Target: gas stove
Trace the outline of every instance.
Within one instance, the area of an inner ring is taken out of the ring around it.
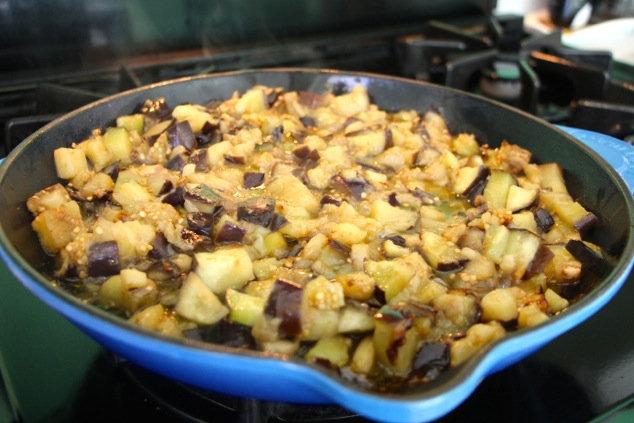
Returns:
[[[137,56],[88,69],[79,68],[63,69],[46,72],[8,72],[0,82],[0,122],[6,130],[0,135],[0,157],[4,156],[26,137],[45,124],[65,113],[109,95],[144,85],[176,78],[224,71],[270,67],[307,67],[372,72],[418,79],[477,93],[507,103],[551,122],[591,130],[634,143],[634,67],[613,61],[610,53],[605,51],[579,51],[563,47],[560,29],[547,34],[527,34],[523,28],[523,17],[511,15],[471,14],[365,29],[338,31],[306,36],[285,38],[274,43],[250,43]]]

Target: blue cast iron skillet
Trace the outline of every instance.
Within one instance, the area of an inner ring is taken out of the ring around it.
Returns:
[[[141,366],[173,379],[212,391],[267,400],[312,404],[335,403],[371,419],[388,422],[421,422],[437,419],[454,409],[471,394],[483,378],[520,360],[593,315],[615,295],[632,268],[634,252],[634,207],[631,190],[616,170],[590,148],[562,130],[515,109],[467,93],[415,81],[377,75],[320,70],[276,69],[229,73],[181,79],[140,88],[103,99],[66,115],[36,132],[11,152],[0,168],[0,254],[16,277],[35,295],[62,314],[109,350]],[[51,283],[41,272],[45,259],[37,238],[30,227],[30,217],[24,202],[32,194],[57,181],[53,161],[53,150],[87,138],[93,128],[104,128],[113,124],[117,116],[133,113],[147,99],[165,97],[171,107],[184,102],[205,103],[213,99],[226,99],[235,91],[242,92],[257,84],[293,90],[346,92],[356,84],[365,85],[374,103],[387,110],[414,109],[421,111],[435,109],[446,118],[452,132],[472,132],[481,143],[496,147],[503,139],[531,150],[537,162],[559,162],[563,168],[571,194],[599,217],[600,222],[588,237],[614,257],[614,268],[593,290],[563,313],[538,326],[513,333],[487,346],[464,364],[447,372],[434,381],[403,394],[383,394],[367,391],[318,366],[309,365],[300,360],[186,340],[174,339],[144,330],[106,312],[86,304]],[[623,174],[632,182],[632,152],[626,149],[615,155]],[[593,138],[582,130],[576,136]]]

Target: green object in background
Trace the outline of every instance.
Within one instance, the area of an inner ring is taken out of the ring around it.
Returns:
[[[63,317],[43,303],[24,288],[8,270],[5,264],[0,261],[0,373],[2,380],[0,387],[0,422],[49,423],[67,421],[70,408],[69,401],[76,397],[83,384],[84,376],[102,350],[100,346],[85,335]],[[2,385],[5,391],[3,396]]]

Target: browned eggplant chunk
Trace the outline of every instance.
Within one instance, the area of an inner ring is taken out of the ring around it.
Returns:
[[[88,274],[91,276],[110,276],[118,274],[121,269],[119,257],[119,248],[116,241],[107,241],[90,245],[88,251]]]
[[[193,151],[197,147],[197,142],[191,127],[190,123],[187,121],[183,121],[177,123],[166,130],[168,141],[172,148],[181,145],[189,151]]]
[[[548,211],[542,208],[539,208],[533,212],[537,226],[540,231],[545,232],[549,230],[554,224],[554,220]]]
[[[246,189],[257,187],[263,184],[265,178],[265,174],[261,172],[245,172],[243,178],[243,187]]]
[[[264,314],[269,318],[281,318],[281,323],[279,327],[279,333],[280,337],[285,338],[297,336],[302,332],[301,309],[303,294],[303,288],[299,285],[289,280],[278,278],[273,285],[272,289],[264,309]]]
[[[215,235],[215,241],[218,243],[241,243],[246,235],[247,230],[244,228],[229,221],[225,221]]]
[[[273,197],[265,196],[260,196],[239,203],[237,212],[238,220],[244,221],[266,227],[270,226],[275,210],[275,200]]]

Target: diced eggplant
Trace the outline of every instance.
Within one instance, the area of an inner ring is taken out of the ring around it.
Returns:
[[[304,116],[306,117],[302,117],[299,119],[303,126],[308,128],[309,127],[314,127],[316,126],[316,122],[314,118],[309,116]]]
[[[243,187],[246,189],[257,187],[263,184],[265,178],[265,174],[261,172],[245,172],[243,178]]]
[[[249,255],[245,247],[239,246],[225,246],[210,252],[201,252],[194,255],[196,263],[194,271],[213,292],[219,295],[223,293],[229,288],[239,289],[255,278],[253,271],[253,264]]]
[[[168,193],[162,198],[161,202],[175,206],[183,205],[185,200],[184,198],[185,194],[185,188],[182,186],[177,186],[175,189]]]
[[[330,195],[325,195],[321,198],[320,203],[321,205],[332,204],[338,207],[339,206],[343,203],[339,200]]]
[[[153,119],[157,119],[159,120],[164,118],[170,114],[171,110],[166,101],[165,98],[159,98],[154,100],[146,100],[142,106],[140,110],[141,113]]]
[[[143,135],[146,142],[150,147],[154,145],[158,139],[167,129],[173,125],[173,120],[169,119],[171,120],[166,120],[158,123],[150,127]]]
[[[202,184],[194,187],[185,189],[184,198],[184,204],[186,209],[190,211],[198,211],[213,214],[217,213],[218,208],[222,206],[222,197],[215,193],[208,187]]]
[[[431,379],[448,368],[450,364],[449,344],[444,342],[437,341],[435,342],[425,342],[414,358],[412,369],[412,373],[420,377]]]
[[[283,215],[279,213],[274,213],[269,226],[270,230],[274,232],[289,224],[289,222],[287,218]]]
[[[366,197],[368,193],[372,186],[369,182],[362,178],[348,179],[343,178],[341,175],[334,175],[331,180],[331,185],[336,189],[346,195],[351,196],[357,200],[361,200]]]
[[[164,165],[165,168],[170,170],[177,171],[182,171],[185,165],[188,161],[188,156],[184,154],[178,154],[168,160]]]
[[[545,267],[554,256],[552,252],[549,248],[542,244],[539,247],[535,255],[526,270],[526,276],[531,277],[541,273]]]
[[[173,148],[177,146],[181,145],[189,151],[193,151],[197,147],[197,142],[191,127],[189,121],[181,121],[167,129],[166,133],[169,143]]]
[[[390,129],[386,129],[385,132],[385,150],[394,147],[393,134],[391,130]]]
[[[116,241],[104,241],[106,242],[92,243],[88,249],[88,274],[91,276],[110,276],[118,274],[121,270],[121,266],[119,256],[119,248]]]
[[[265,303],[265,298],[250,295],[230,288],[226,292],[226,298],[230,311],[229,319],[240,324],[252,327],[262,315]]]
[[[517,185],[513,185],[509,187],[506,203],[506,208],[513,212],[516,212],[530,208],[538,201],[539,195],[539,189],[535,188],[536,189],[523,188]]]
[[[164,259],[169,256],[169,244],[166,238],[162,232],[159,232],[154,239],[151,244],[152,249],[148,252],[148,256],[153,259],[158,260]]]
[[[412,191],[413,195],[422,200],[423,204],[428,205],[434,204],[438,198],[433,195],[417,187]]]
[[[509,235],[504,253],[500,262],[499,267],[503,274],[509,275],[516,280],[521,280],[524,276],[529,266],[534,260],[541,246],[541,238],[530,231],[518,229],[513,229],[509,231]]]
[[[603,276],[609,269],[611,267],[608,261],[604,259],[600,251],[593,249],[585,241],[571,239],[567,242],[565,247],[568,252],[579,261],[584,269],[589,269],[598,276]]]
[[[195,135],[198,147],[204,147],[218,143],[222,140],[222,135],[220,131],[219,125],[207,121],[203,126],[200,132]]]
[[[593,213],[588,211],[580,204],[574,201],[559,201],[554,204],[554,212],[566,223],[574,227],[582,235],[588,231],[598,222],[598,218]]]
[[[318,94],[305,91],[298,91],[298,102],[302,105],[307,107],[311,109],[316,109],[321,103],[323,99],[323,96]]]
[[[225,163],[230,164],[241,165],[241,166],[246,164],[246,158],[243,156],[237,156],[225,154],[223,156]]]
[[[279,334],[281,338],[294,337],[301,334],[302,330],[302,322],[301,313],[303,293],[303,287],[289,280],[278,278],[274,284],[264,308],[264,314],[269,318],[280,318]]]
[[[165,180],[162,185],[158,193],[159,196],[167,194],[173,190],[173,182],[170,180]]]
[[[491,172],[484,189],[483,196],[489,209],[505,208],[507,203],[507,198],[510,187],[517,184],[515,178],[509,173],[496,170]]]
[[[475,189],[476,185],[480,182],[485,180],[490,174],[490,168],[483,165],[476,167],[463,167],[458,170],[456,177],[453,183],[453,191],[458,194],[469,198],[471,197],[470,192]]]
[[[465,266],[469,259],[461,253],[458,247],[452,244],[442,236],[430,231],[423,231],[421,235],[421,250],[424,256],[432,267],[441,272],[457,271]]]
[[[186,227],[181,230],[180,236],[184,243],[194,246],[197,246],[205,242],[206,238],[198,232]]]
[[[200,235],[211,236],[213,229],[215,217],[213,214],[200,212],[191,212],[186,215],[187,224],[189,228]]]
[[[276,102],[280,99],[284,91],[282,88],[272,88],[265,90],[266,101],[268,108],[270,108],[274,107]]]
[[[401,204],[398,200],[397,196],[395,192],[393,192],[389,194],[388,199],[388,203],[393,207],[400,207],[401,205]]]
[[[547,232],[555,223],[553,218],[550,214],[546,209],[540,207],[534,211],[534,215],[535,219],[538,229],[542,232]]]
[[[462,249],[466,247],[482,253],[483,251],[484,236],[484,232],[482,229],[475,227],[469,227],[466,232],[459,237],[457,241],[457,246]]]
[[[416,352],[419,339],[418,333],[414,327],[412,318],[404,313],[384,305],[375,316],[374,344],[378,361],[389,370],[389,372],[397,376],[404,376],[410,371]]]
[[[282,126],[276,126],[278,127],[271,128],[270,133],[271,140],[275,143],[281,141],[283,138],[284,133],[283,128]]]
[[[207,159],[208,155],[206,150],[200,150],[191,155],[186,162],[195,164],[196,168],[196,171],[202,172],[207,169]]]
[[[222,224],[215,235],[215,241],[219,243],[242,243],[243,240],[248,230],[226,219]]]
[[[120,169],[120,161],[115,161],[104,168],[103,167],[102,172],[110,176],[112,180],[116,182],[117,181]]]
[[[313,168],[319,163],[320,155],[316,149],[312,149],[305,145],[292,150],[292,153],[296,160],[304,167],[308,169]]]
[[[352,345],[352,339],[339,335],[324,337],[318,340],[316,344],[309,350],[305,356],[305,359],[309,362],[313,362],[319,364],[324,364],[329,368],[340,368],[348,364],[349,358],[349,351]]]
[[[270,226],[275,210],[275,200],[273,197],[265,196],[260,196],[239,203],[237,213],[238,220],[240,220],[266,227]]]

